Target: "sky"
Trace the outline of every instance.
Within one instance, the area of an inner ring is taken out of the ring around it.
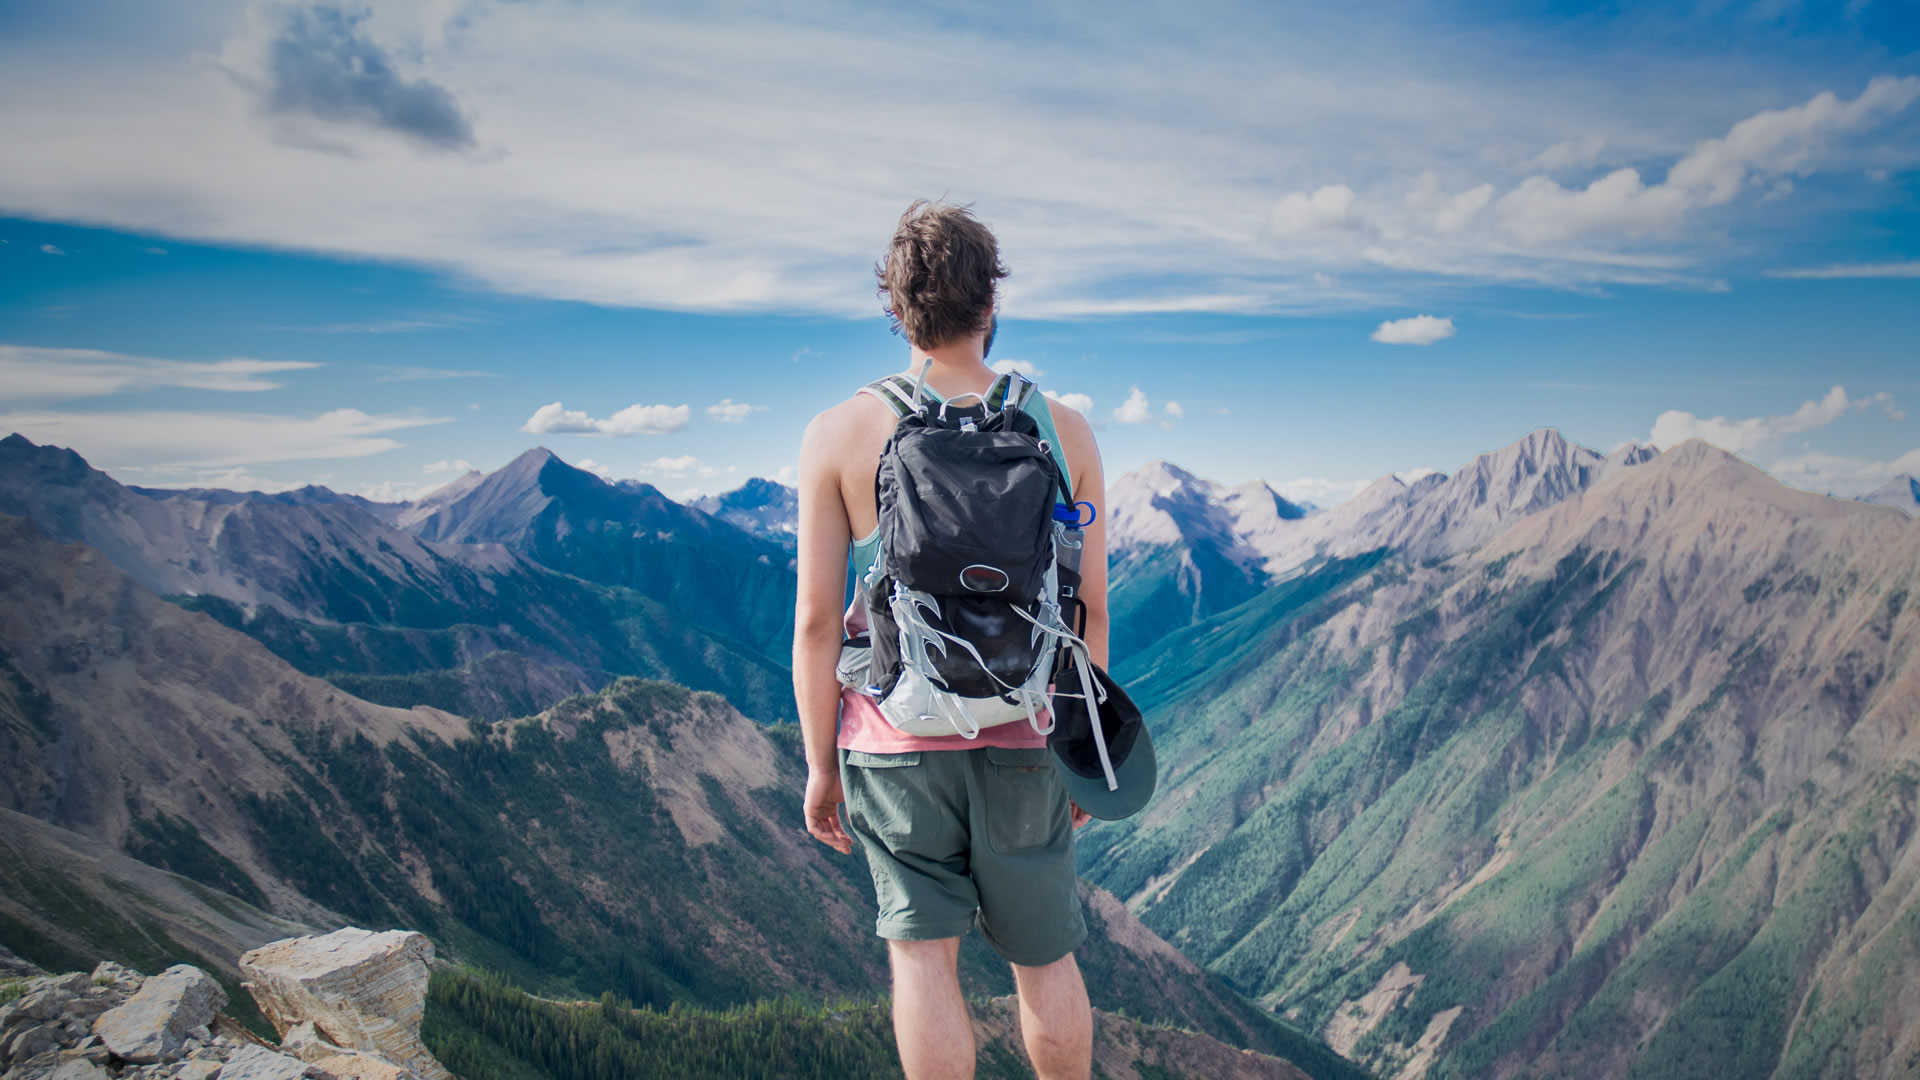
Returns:
[[[255,0],[5,0],[0,28],[0,429],[74,449],[127,484],[278,490],[314,482],[380,499],[412,499],[469,468],[494,469],[536,444],[611,478],[641,478],[678,497],[790,472],[808,418],[907,360],[875,297],[871,271],[900,212],[916,197],[967,202],[997,233],[1008,268],[992,360],[1017,366],[1093,419],[1110,477],[1162,458],[1224,483],[1263,478],[1289,496],[1328,505],[1386,474],[1451,469],[1545,426],[1596,449],[1704,437],[1801,488],[1852,496],[1919,468],[1920,13],[1888,0],[1509,5],[1497,3],[1008,5],[582,4],[561,0],[426,0],[341,4]]]

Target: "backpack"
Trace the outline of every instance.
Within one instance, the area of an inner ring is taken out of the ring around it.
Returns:
[[[868,639],[847,642],[840,667],[841,681],[872,699],[889,724],[909,735],[977,737],[981,729],[1025,718],[1040,735],[1052,731],[1039,720],[1057,675],[1067,664],[1088,665],[1085,643],[1076,631],[1083,615],[1077,595],[1082,524],[1071,490],[1034,418],[1024,410],[1036,386],[1016,372],[999,377],[984,397],[971,407],[922,399],[923,375],[908,393],[904,376],[885,378],[861,390],[888,403],[900,418],[881,454],[876,479],[880,547],[869,573],[853,585],[868,613]]]

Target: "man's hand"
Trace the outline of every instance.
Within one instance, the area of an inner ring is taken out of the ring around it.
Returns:
[[[853,841],[842,826],[839,816],[839,807],[844,801],[844,795],[838,771],[816,770],[810,769],[804,799],[804,809],[807,830],[814,838],[843,854],[851,854]]]
[[[1077,803],[1070,800],[1072,828],[1077,829],[1093,820],[1092,814],[1079,807]]]

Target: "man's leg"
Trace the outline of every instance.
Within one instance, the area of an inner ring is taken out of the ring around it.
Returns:
[[[1083,979],[1071,952],[1059,960],[1041,967],[1012,966],[1019,997],[1021,1032],[1029,1058],[1040,1080],[1088,1080],[1091,1073],[1092,1020]]]
[[[907,1080],[971,1080],[974,1074],[975,1046],[968,1010],[958,981],[957,958],[960,938],[920,941],[892,940],[888,942],[893,974],[893,1021],[900,1058]]]

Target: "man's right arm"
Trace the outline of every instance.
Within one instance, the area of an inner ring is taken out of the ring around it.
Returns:
[[[803,437],[798,474],[798,531],[796,620],[792,670],[808,768],[804,813],[809,834],[844,854],[852,851],[852,841],[840,822],[838,808],[843,800],[836,749],[840,686],[836,673],[843,635],[842,622],[850,528],[840,486],[837,456],[836,409],[817,415]]]

